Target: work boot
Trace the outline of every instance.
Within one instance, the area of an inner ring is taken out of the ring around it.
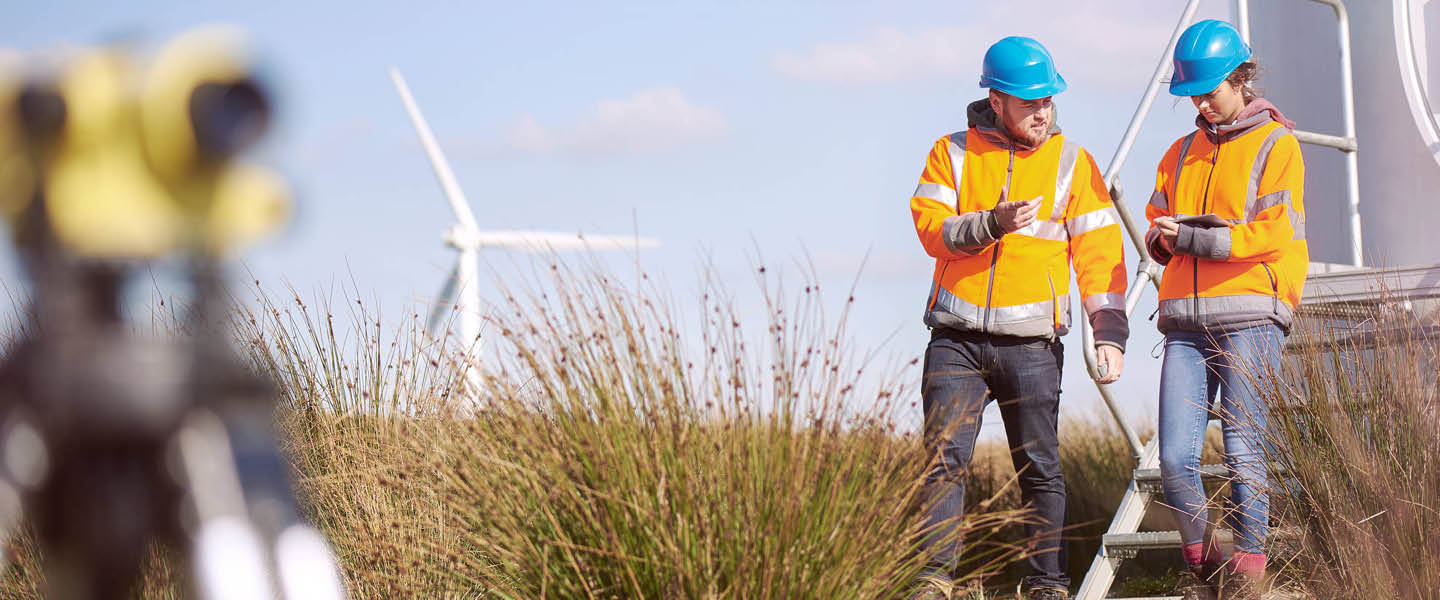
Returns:
[[[1217,575],[1220,570],[1216,565],[1207,563],[1191,566],[1181,573],[1172,593],[1180,596],[1185,600],[1217,600]]]
[[[922,582],[918,588],[911,595],[908,600],[949,600],[951,597],[950,593],[952,586],[949,582],[927,577]]]
[[[1026,591],[1022,597],[1025,600],[1068,600],[1069,596],[1068,590],[1054,587],[1034,587]]]
[[[1219,600],[1260,600],[1263,581],[1263,577],[1259,577],[1241,572],[1227,572],[1220,588]]]

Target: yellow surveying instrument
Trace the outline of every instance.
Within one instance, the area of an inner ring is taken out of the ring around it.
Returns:
[[[149,543],[159,541],[180,548],[193,572],[191,595],[209,599],[343,599],[339,570],[325,540],[302,518],[273,429],[276,386],[247,365],[232,344],[229,297],[223,283],[223,260],[285,223],[289,197],[282,179],[268,170],[237,161],[266,131],[272,109],[266,91],[233,31],[210,29],[182,35],[145,61],[121,48],[80,49],[41,66],[35,59],[0,74],[0,214],[8,224],[32,288],[26,324],[0,360],[0,523],[8,535],[22,518],[32,524],[47,568],[48,597],[66,599],[129,598]],[[184,322],[166,337],[140,335],[121,310],[124,284],[150,263],[182,258],[191,305]]]

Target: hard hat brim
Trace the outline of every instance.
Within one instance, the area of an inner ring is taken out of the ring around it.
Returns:
[[[1066,90],[1068,86],[1063,77],[1057,73],[1054,81],[1046,82],[1024,86],[1016,85],[992,78],[982,77],[980,87],[994,89],[1025,100],[1032,100],[1056,95]]]
[[[1190,97],[1208,94],[1218,88],[1220,84],[1228,78],[1229,72],[1221,76],[1208,78],[1184,81],[1172,80],[1169,85],[1169,93],[1175,96],[1184,97]]]

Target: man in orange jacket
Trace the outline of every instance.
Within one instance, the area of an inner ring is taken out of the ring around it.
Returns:
[[[920,598],[949,586],[960,552],[956,523],[964,508],[964,471],[969,467],[984,408],[990,399],[997,399],[1025,503],[1035,509],[1039,521],[1026,527],[1035,549],[1024,584],[1026,599],[1066,599],[1069,583],[1060,531],[1065,522],[1065,486],[1058,459],[1057,425],[1062,355],[1060,338],[1070,327],[1069,275],[1072,261],[1085,310],[1095,331],[1098,362],[1106,384],[1120,377],[1128,328],[1124,307],[1126,278],[1120,227],[1105,184],[1090,154],[1060,134],[1051,97],[1066,88],[1045,48],[1030,38],[1008,37],[988,49],[980,85],[990,89],[989,96],[968,106],[969,128],[936,141],[910,205],[920,242],[936,262],[924,320],[933,331],[925,356],[922,390],[926,447],[937,460],[927,474],[928,514],[925,547],[930,557]]]

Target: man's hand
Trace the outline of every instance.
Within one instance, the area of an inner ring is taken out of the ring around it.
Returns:
[[[1002,188],[1000,199],[993,211],[997,221],[1004,233],[1011,233],[1030,225],[1036,219],[1044,196],[1038,196],[1028,201],[1008,201],[1008,188]]]
[[[1097,381],[1105,384],[1112,383],[1119,379],[1123,368],[1124,358],[1120,349],[1110,345],[1096,345],[1097,362],[1097,368],[1102,375]]]
[[[1165,216],[1155,218],[1154,223],[1160,233],[1160,243],[1164,249],[1173,253],[1174,246],[1178,237],[1179,225],[1173,217]]]

